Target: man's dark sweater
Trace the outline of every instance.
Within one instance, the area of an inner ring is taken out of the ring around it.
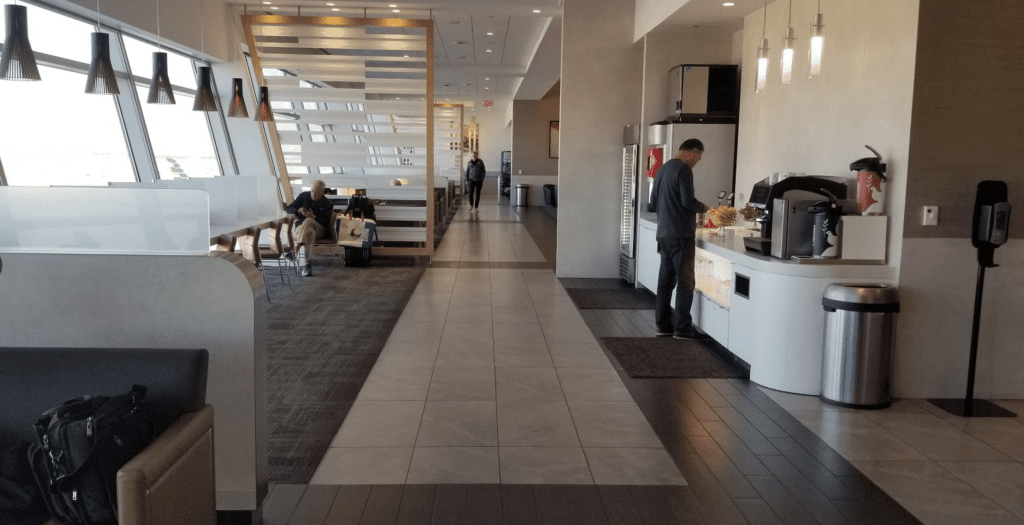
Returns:
[[[469,161],[466,172],[467,179],[471,181],[484,181],[486,174],[486,169],[484,163],[481,159],[474,159]]]
[[[651,210],[657,213],[657,225],[656,238],[695,238],[695,229],[696,213],[706,212],[708,208],[696,199],[694,194],[693,173],[691,168],[678,159],[673,158],[662,165],[656,173],[650,203]]]
[[[323,197],[318,201],[314,201],[311,196],[310,192],[306,191],[299,194],[296,198],[286,209],[287,213],[297,215],[296,223],[300,224],[307,218],[297,213],[300,208],[308,208],[314,213],[316,221],[330,232],[332,228],[331,222],[333,217],[334,205],[330,199]]]

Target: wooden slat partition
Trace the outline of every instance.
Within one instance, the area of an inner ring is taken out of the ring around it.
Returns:
[[[376,202],[379,222],[379,253],[410,255],[433,255],[435,159],[433,81],[433,24],[431,20],[367,18],[242,15],[243,28],[259,84],[268,87],[275,119],[265,126],[288,198],[313,179],[323,179],[331,189],[367,189],[367,195]],[[408,179],[409,185],[393,186],[395,179]]]

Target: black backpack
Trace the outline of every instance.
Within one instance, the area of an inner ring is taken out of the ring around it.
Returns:
[[[345,214],[355,217],[358,212],[362,218],[369,219],[376,221],[375,210],[374,205],[371,199],[364,195],[350,195],[348,206],[345,211]]]
[[[34,426],[37,439],[28,452],[34,476],[42,492],[48,509],[54,517],[70,525],[88,525],[117,522],[116,482],[117,471],[153,440],[154,428],[142,406],[147,387],[135,385],[130,392],[113,397],[99,396],[85,396],[73,399],[43,413]]]

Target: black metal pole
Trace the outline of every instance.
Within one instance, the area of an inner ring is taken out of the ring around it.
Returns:
[[[985,266],[980,263],[978,274],[971,343],[968,379],[964,409],[964,417],[972,417],[974,400],[974,387],[980,324],[981,311],[985,272]]]

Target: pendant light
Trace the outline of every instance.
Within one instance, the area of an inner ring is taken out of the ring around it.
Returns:
[[[97,0],[97,22],[96,31],[91,35],[92,49],[92,59],[87,77],[85,93],[92,94],[120,94],[116,77],[110,58],[109,34],[100,32],[100,9],[99,0]]]
[[[243,94],[243,82],[241,78],[236,77],[232,79],[232,95],[229,104],[229,108],[228,117],[241,118],[248,118],[248,113]],[[235,62],[237,67],[237,58],[238,42],[234,40],[232,44],[233,54],[233,62]]]
[[[159,0],[157,0],[157,39],[158,51],[153,53],[153,72],[147,99],[147,103],[154,104],[175,104],[173,89],[169,80],[167,60],[167,53],[161,51],[160,28],[160,21]]]
[[[260,94],[256,112],[255,120],[259,122],[273,122],[274,118],[269,97],[269,90],[267,86],[261,85],[260,90]],[[258,63],[254,62],[254,70],[258,64],[261,71],[256,71],[263,80],[262,84],[266,83],[265,78],[262,72],[262,38],[257,58]],[[263,36],[263,31],[261,27],[261,36]]]
[[[196,96],[193,108],[194,111],[214,112],[217,111],[217,102],[212,90],[211,84],[212,70],[210,66],[201,66],[199,69],[199,79]],[[203,0],[200,0],[200,16],[201,38],[201,53],[205,58],[205,29],[202,22],[203,18]]]
[[[823,16],[820,10],[820,0],[818,0],[818,11],[812,24],[809,53],[809,78],[817,77],[821,71],[823,47]]]
[[[759,53],[756,84],[755,87],[755,93],[761,93],[764,89],[766,84],[768,65],[768,52],[769,48],[766,36],[767,4],[767,0],[765,0],[764,19],[762,37],[762,43],[759,49]]]
[[[785,47],[783,50],[781,66],[781,84],[786,85],[791,84],[793,67],[793,41],[795,40],[793,27],[791,26],[792,12],[792,0],[790,0],[789,7],[789,19],[785,41]]]
[[[27,17],[27,7],[19,5],[5,5],[6,31],[6,36],[0,61],[0,79],[20,81],[36,81],[41,80],[36,61],[28,38]]]

